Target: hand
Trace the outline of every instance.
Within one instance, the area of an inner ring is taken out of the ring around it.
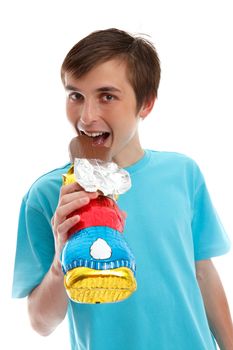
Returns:
[[[51,222],[53,229],[55,241],[55,256],[53,264],[56,270],[61,270],[60,255],[64,245],[68,238],[68,231],[76,224],[80,221],[80,216],[76,215],[68,217],[73,212],[78,209],[88,204],[90,200],[98,197],[99,193],[97,192],[88,193],[83,190],[78,183],[74,183],[62,186],[59,199],[58,205]]]

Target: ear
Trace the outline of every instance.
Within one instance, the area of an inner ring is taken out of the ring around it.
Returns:
[[[143,104],[139,111],[138,115],[143,119],[147,117],[147,116],[151,111],[153,108],[156,98],[157,97],[154,97],[145,102]]]

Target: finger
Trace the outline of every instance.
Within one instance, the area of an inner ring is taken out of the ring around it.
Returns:
[[[75,183],[64,185],[63,184],[60,191],[60,195],[62,195],[75,192],[76,191],[80,191],[84,189],[76,182],[73,182]]]
[[[66,218],[69,215],[76,210],[77,210],[86,205],[90,202],[90,198],[87,196],[85,196],[77,199],[64,205],[57,208],[55,216],[55,227],[56,227],[62,223]]]
[[[127,213],[125,211],[121,210],[121,213],[124,219],[125,221],[127,217]]]
[[[98,197],[99,193],[97,192],[91,192],[93,193],[82,191],[78,191],[80,192],[75,192],[62,195],[59,202],[59,205],[64,205],[70,202],[80,198],[80,199],[85,197],[89,197],[90,199],[94,199]]]
[[[53,225],[53,231],[56,232],[58,225],[60,225],[66,218],[68,216],[73,212],[86,205],[90,202],[90,200],[98,197],[99,193],[95,192],[96,193],[89,193],[83,192],[82,196],[76,192],[76,196],[78,194],[78,198],[65,204],[63,203],[64,204],[59,203],[59,205],[56,210],[53,219],[52,227]]]
[[[57,227],[57,231],[58,237],[60,241],[60,242],[64,244],[66,242],[68,235],[68,231],[75,225],[80,221],[80,217],[79,215],[75,215],[67,219]]]

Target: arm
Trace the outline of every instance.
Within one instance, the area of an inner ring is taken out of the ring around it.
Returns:
[[[218,274],[211,260],[202,260],[197,262],[196,263],[196,274],[199,285],[202,295],[210,328],[216,339],[220,349],[223,350],[233,350],[233,326],[229,308],[225,293],[220,279]]]
[[[40,285],[37,286],[31,293],[28,298],[28,311],[32,327],[36,331],[41,335],[46,336],[50,334],[61,322],[64,318],[66,314],[67,309],[68,299],[64,286],[63,282],[64,278],[63,272],[59,269],[56,268],[56,263],[55,260],[50,269],[44,278]]]
[[[61,268],[60,259],[60,255],[63,247],[68,237],[68,232],[81,218],[77,215],[67,218],[67,216],[76,210],[89,203],[90,200],[97,197],[99,193],[88,193],[82,190],[76,182],[62,187],[60,194],[59,202],[53,218],[52,223],[55,241],[55,254],[53,262],[48,272],[42,281],[31,293],[28,298],[28,308],[29,316],[33,329],[42,335],[47,336],[62,322],[66,314],[68,302],[68,298],[64,286],[64,276]]]

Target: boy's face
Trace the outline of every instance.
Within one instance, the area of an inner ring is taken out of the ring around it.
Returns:
[[[68,118],[76,130],[78,135],[78,150],[80,150],[79,157],[94,158],[98,158],[109,161],[112,160],[122,167],[130,165],[140,159],[143,153],[138,136],[138,130],[139,115],[145,117],[149,112],[148,106],[143,106],[137,114],[136,111],[136,99],[134,91],[127,78],[126,64],[116,59],[99,64],[82,77],[77,79],[67,72],[65,75],[65,88],[67,92],[67,101],[66,106]]]

